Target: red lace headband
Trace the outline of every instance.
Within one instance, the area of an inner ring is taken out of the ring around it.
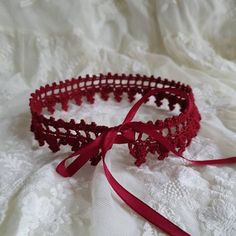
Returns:
[[[191,142],[192,138],[196,136],[200,126],[200,114],[195,104],[191,87],[178,82],[172,81],[165,79],[136,75],[113,75],[109,73],[106,75],[80,77],[77,79],[67,80],[58,84],[47,85],[43,87],[31,94],[30,102],[30,106],[32,117],[31,130],[41,146],[47,143],[50,149],[54,152],[58,151],[61,145],[69,144],[74,152],[60,163],[56,169],[59,174],[65,177],[71,176],[77,172],[84,164],[90,160],[92,165],[96,165],[102,158],[105,176],[116,193],[135,211],[157,227],[171,235],[190,235],[151,208],[120,185],[110,172],[105,162],[106,152],[111,149],[113,144],[118,144],[127,143],[130,153],[135,159],[135,164],[138,166],[145,162],[147,153],[157,154],[158,159],[162,160],[167,157],[170,152],[196,165],[219,164],[236,163],[236,157],[222,159],[201,161],[188,160],[182,156],[183,151]],[[84,96],[89,103],[93,103],[95,93],[100,93],[103,99],[107,100],[112,93],[115,99],[118,103],[123,97],[123,93],[126,93],[130,102],[135,101],[135,94],[141,94],[142,98],[135,103],[128,113],[122,124],[112,127],[100,126],[93,122],[88,125],[83,119],[77,124],[73,119],[68,122],[61,120],[57,120],[53,117],[47,118],[42,114],[45,108],[53,115],[55,104],[60,103],[63,110],[67,110],[69,101],[74,100],[77,105],[81,105]],[[161,106],[163,99],[168,100],[168,108],[173,111],[177,103],[180,107],[180,114],[164,120],[148,121],[146,123],[132,120],[141,105],[147,102],[150,96],[154,96],[157,107]],[[73,157],[77,157],[67,166],[67,160]]]

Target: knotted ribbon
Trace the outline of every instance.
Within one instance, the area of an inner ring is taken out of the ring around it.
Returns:
[[[135,132],[139,132],[144,133],[154,140],[159,142],[164,148],[179,157],[195,165],[202,165],[229,164],[236,163],[236,157],[212,160],[190,160],[185,158],[180,151],[176,150],[173,144],[170,143],[167,138],[160,133],[156,131],[154,124],[132,121],[136,113],[142,104],[151,96],[164,91],[174,93],[183,97],[188,101],[189,109],[192,104],[187,94],[179,90],[172,88],[156,88],[148,92],[139,100],[132,107],[121,125],[115,126],[110,128],[104,132],[93,141],[85,146],[76,151],[63,160],[57,167],[56,170],[59,174],[65,177],[69,177],[73,175],[86,163],[101,152],[104,172],[109,183],[113,189],[128,206],[151,223],[165,232],[170,235],[177,236],[185,236],[189,234],[158,213],[123,187],[112,175],[105,161],[107,151],[111,149],[114,144],[122,144],[135,142]],[[76,157],[70,165],[66,165],[68,160],[75,157]]]

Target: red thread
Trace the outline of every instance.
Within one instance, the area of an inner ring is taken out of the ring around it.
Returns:
[[[200,126],[200,114],[195,104],[192,89],[187,85],[165,79],[136,75],[120,75],[107,73],[109,74],[105,75],[80,77],[77,79],[67,80],[58,84],[54,83],[41,88],[31,95],[30,102],[30,107],[32,115],[31,131],[34,132],[35,138],[41,146],[47,143],[50,149],[54,152],[58,151],[61,145],[69,144],[75,152],[66,158],[58,165],[56,169],[58,173],[65,177],[71,176],[77,172],[86,162],[90,160],[92,165],[96,165],[102,158],[103,162],[104,172],[111,186],[127,205],[150,222],[170,235],[190,235],[181,229],[137,198],[120,185],[110,172],[105,162],[106,152],[116,143],[127,143],[130,153],[135,159],[135,164],[138,166],[145,162],[147,153],[157,154],[158,159],[163,160],[171,152],[195,165],[220,164],[228,164],[236,162],[236,157],[221,159],[200,161],[188,160],[181,155],[185,149],[191,142],[192,138],[196,136]],[[82,119],[79,124],[72,120],[66,122],[60,119],[56,121],[53,117],[47,118],[43,116],[42,112],[45,107],[52,114],[57,103],[61,104],[62,109],[67,110],[69,100],[73,100],[80,106],[82,102],[82,97],[85,97],[89,103],[93,103],[95,93],[100,93],[102,98],[106,101],[112,93],[116,101],[120,102],[124,93],[128,94],[128,98],[131,103],[134,99],[136,94],[141,94],[142,98],[135,103],[128,113],[122,124],[114,127],[99,126],[94,123],[88,124]],[[157,106],[161,106],[163,99],[167,99],[170,111],[175,108],[176,104],[179,104],[181,113],[177,116],[167,118],[163,121],[159,120],[155,122],[149,121],[145,123],[131,121],[142,104],[148,101],[151,96],[155,96],[155,102]],[[68,166],[66,166],[66,161],[73,157],[78,157]],[[95,135],[95,139],[91,138],[91,133]],[[143,134],[147,134],[147,138],[143,139]]]

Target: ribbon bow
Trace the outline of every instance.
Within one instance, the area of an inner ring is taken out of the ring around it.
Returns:
[[[185,236],[189,234],[184,231],[143,202],[128,191],[122,186],[118,182],[111,173],[106,164],[105,159],[107,151],[111,149],[114,144],[131,143],[135,141],[135,132],[139,132],[144,133],[151,137],[154,140],[159,142],[166,150],[170,151],[177,156],[182,158],[190,162],[195,165],[222,164],[236,163],[236,157],[232,157],[223,159],[196,161],[187,159],[178,151],[175,148],[168,140],[168,139],[161,134],[157,132],[155,126],[152,124],[132,121],[136,113],[140,107],[150,96],[154,95],[158,92],[164,91],[174,93],[183,97],[188,101],[188,105],[191,109],[192,104],[187,94],[174,88],[158,88],[152,90],[147,93],[139,100],[135,103],[128,113],[122,124],[108,129],[93,141],[67,157],[57,166],[56,171],[61,175],[65,177],[69,177],[75,174],[86,162],[95,157],[101,152],[104,171],[106,178],[113,189],[127,205],[131,207],[136,212],[154,225],[170,235],[177,236]],[[66,165],[67,160],[77,156],[77,157],[72,163],[67,166]]]

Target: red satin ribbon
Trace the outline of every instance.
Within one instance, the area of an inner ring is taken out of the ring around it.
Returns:
[[[163,136],[160,133],[156,132],[153,124],[147,124],[140,122],[136,122],[132,121],[136,113],[140,107],[147,99],[149,97],[161,91],[166,91],[171,92],[186,98],[188,101],[188,108],[190,109],[192,104],[191,102],[185,93],[173,88],[158,88],[150,91],[146,94],[138,101],[133,106],[128,113],[122,124],[118,126],[112,127],[103,133],[93,141],[77,151],[73,153],[66,158],[57,166],[56,171],[61,175],[65,177],[69,177],[73,175],[87,162],[101,151],[104,171],[106,178],[113,189],[127,205],[129,205],[132,209],[151,223],[165,232],[170,235],[177,236],[183,236],[190,235],[161,215],[142,201],[136,197],[119,184],[117,180],[112,175],[106,164],[105,159],[107,151],[111,149],[114,144],[129,143],[135,141],[134,133],[135,131],[144,133],[160,143],[164,147],[175,155],[184,159],[195,165],[202,165],[229,164],[236,163],[236,157],[232,157],[223,159],[196,161],[198,160],[189,160],[182,156],[180,152],[176,151],[174,146]],[[66,166],[66,161],[74,156],[78,156],[72,163]]]

